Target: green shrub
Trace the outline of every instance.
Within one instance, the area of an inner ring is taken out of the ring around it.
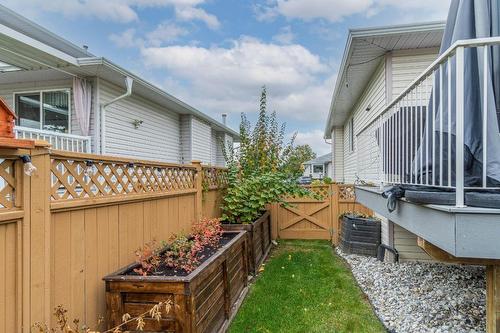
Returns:
[[[279,125],[274,111],[270,116],[267,112],[267,93],[265,87],[263,87],[260,100],[260,107],[258,119],[253,129],[250,123],[243,113],[240,127],[240,143],[237,152],[225,149],[225,156],[228,163],[228,183],[221,207],[223,211],[222,221],[230,223],[251,223],[263,214],[268,204],[276,202],[286,204],[282,198],[286,196],[300,196],[313,195],[306,189],[297,184],[296,180],[297,176],[302,173],[301,166],[303,158],[309,158],[308,151],[303,146],[295,147],[294,142],[295,134],[288,143],[285,143],[285,124]]]

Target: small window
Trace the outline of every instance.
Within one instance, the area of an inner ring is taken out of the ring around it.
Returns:
[[[15,94],[15,109],[18,117],[17,122],[18,127],[19,126],[65,133],[69,132],[70,108],[70,95],[69,91],[63,90],[61,91],[46,91],[31,93],[23,93]]]
[[[323,173],[324,171],[324,166],[322,165],[314,165],[313,168],[313,173]]]
[[[352,117],[349,122],[349,151],[352,152],[354,151],[354,120]]]

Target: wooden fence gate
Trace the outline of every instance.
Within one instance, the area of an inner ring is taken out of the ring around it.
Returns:
[[[291,198],[287,200],[290,205],[280,205],[276,204],[271,206],[271,210],[273,227],[273,238],[290,239],[324,239],[331,240],[334,244],[338,244],[340,231],[339,215],[347,211],[360,211],[364,213],[371,213],[370,210],[355,201],[354,185],[334,184],[328,185],[307,186],[308,188],[322,196],[322,200],[318,200],[311,198]]]

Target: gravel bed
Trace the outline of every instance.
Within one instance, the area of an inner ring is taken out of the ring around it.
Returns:
[[[485,306],[486,294],[485,267],[475,266],[452,265],[437,263],[383,263],[374,258],[355,255],[346,255],[337,247],[336,252],[348,262],[358,283],[370,300],[377,314],[389,331],[398,333],[415,332],[486,332],[485,320],[486,314]]]

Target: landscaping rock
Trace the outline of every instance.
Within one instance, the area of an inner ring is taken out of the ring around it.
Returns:
[[[336,252],[348,262],[358,283],[369,299],[379,317],[390,332],[404,333],[409,332],[430,332],[434,333],[457,332],[486,332],[485,309],[486,293],[485,268],[480,266],[453,265],[438,263],[409,262],[405,263],[383,263],[374,258],[356,255],[346,255],[337,247]]]

